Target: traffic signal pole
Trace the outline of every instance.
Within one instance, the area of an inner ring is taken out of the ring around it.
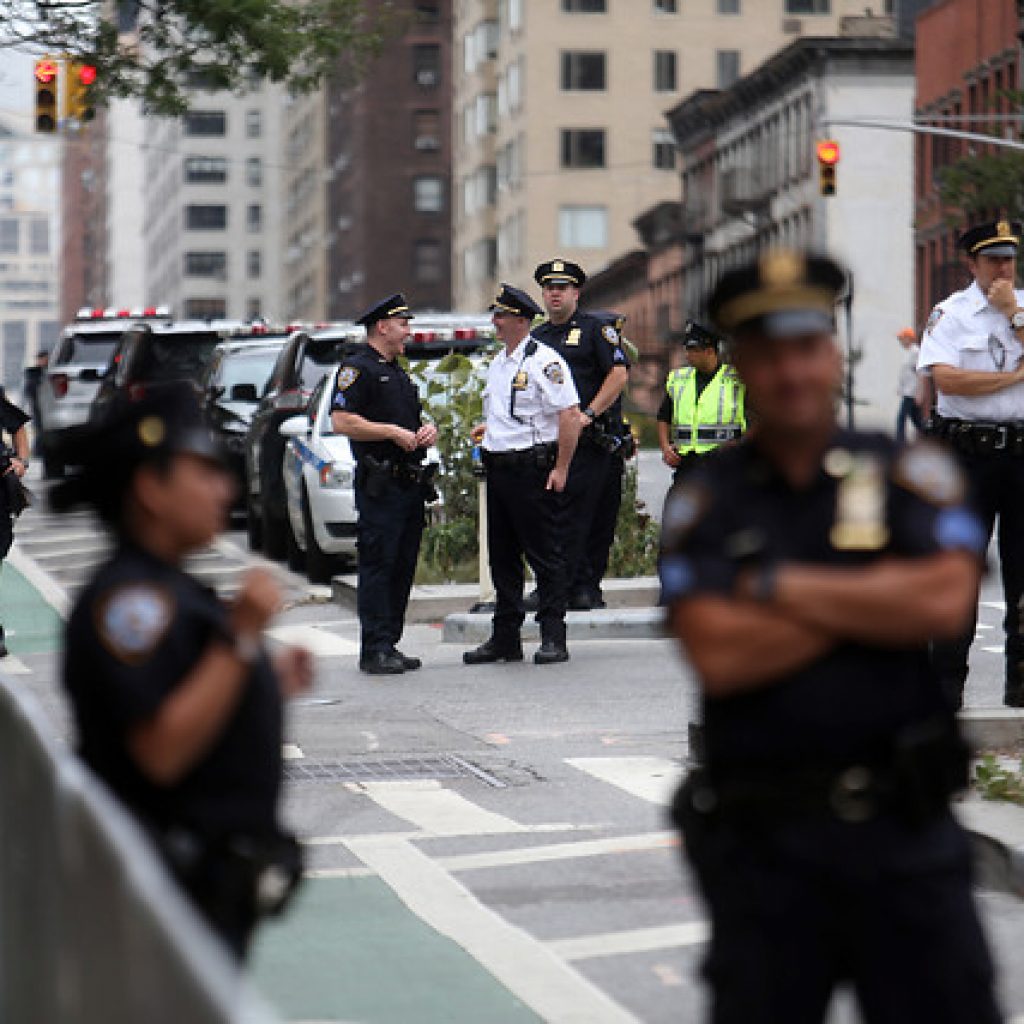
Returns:
[[[1024,142],[985,134],[935,126],[911,121],[906,122],[877,120],[869,118],[840,118],[825,118],[822,123],[830,128],[834,126],[888,131],[907,132],[915,134],[933,135],[982,143],[1000,148],[1006,148],[1014,150],[1024,150]],[[1018,124],[1024,125],[1024,114],[1015,119]]]

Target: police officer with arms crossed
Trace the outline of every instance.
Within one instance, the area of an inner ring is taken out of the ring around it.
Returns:
[[[437,440],[436,426],[423,423],[418,389],[398,361],[409,335],[412,316],[403,294],[397,293],[371,307],[356,322],[366,327],[367,348],[345,358],[338,372],[332,407],[332,428],[350,438],[356,462],[355,498],[358,515],[358,578],[357,607],[361,629],[360,669],[370,674],[397,674],[421,668],[421,660],[398,651],[423,530],[425,497],[432,491],[429,469],[421,464],[426,450]]]
[[[673,804],[686,851],[711,910],[712,938],[705,965],[715,1024],[809,1024],[823,1020],[836,985],[852,984],[866,1024],[918,1021],[993,1024],[1001,1019],[992,995],[992,966],[971,896],[968,840],[950,812],[949,795],[967,780],[967,755],[927,657],[929,638],[955,635],[969,617],[985,549],[982,523],[964,503],[965,481],[950,455],[933,445],[900,449],[887,437],[838,429],[834,413],[843,361],[833,335],[833,307],[847,277],[831,259],[776,250],[722,276],[709,301],[710,316],[733,338],[733,362],[759,415],[757,434],[703,462],[673,489],[666,503],[660,569],[672,631],[682,642],[700,682],[707,763],[691,773]]]
[[[691,321],[686,326],[685,344],[687,365],[670,371],[666,381],[666,393],[657,414],[659,443],[664,463],[673,469],[673,482],[677,482],[687,470],[698,464],[703,457],[715,451],[722,444],[739,439],[746,427],[744,389],[733,368],[721,360],[719,351],[721,340],[716,334]]]
[[[576,415],[582,432],[563,496],[562,538],[570,586],[569,608],[586,610],[603,605],[599,577],[593,580],[591,566],[606,567],[614,530],[608,531],[597,511],[601,502],[610,502],[606,490],[609,474],[616,474],[621,489],[621,467],[608,439],[623,436],[621,396],[627,382],[630,363],[622,347],[620,335],[615,325],[604,318],[578,310],[580,290],[587,277],[580,265],[561,259],[554,259],[538,265],[533,276],[542,289],[542,299],[549,318],[533,329],[533,336],[556,351],[570,368],[582,411]]]
[[[466,665],[523,660],[520,634],[523,618],[524,555],[537,580],[541,647],[533,654],[536,665],[568,661],[564,619],[568,580],[556,533],[558,494],[564,490],[579,432],[578,399],[567,365],[552,349],[530,337],[530,323],[541,311],[527,293],[503,283],[491,309],[497,338],[505,347],[495,355],[489,367],[483,398],[484,424],[473,428],[472,439],[481,446],[486,476],[488,517],[487,532],[491,574],[497,596],[491,636],[483,645],[462,655]]]
[[[1024,594],[1024,362],[1021,358],[1024,339],[1024,292],[1015,289],[1016,257],[1021,237],[1021,223],[1002,221],[971,227],[959,240],[974,280],[969,287],[940,302],[931,313],[922,339],[918,368],[930,372],[938,398],[932,430],[958,453],[967,471],[988,538],[998,517],[999,552],[1005,604],[1005,704],[1024,707],[1024,630],[1021,623],[1021,601]],[[935,645],[934,658],[940,678],[956,708],[961,705],[968,669],[968,654],[975,630],[973,618],[954,642]]]
[[[81,757],[141,820],[168,866],[212,928],[238,957],[243,957],[258,917],[280,909],[302,874],[297,842],[282,830],[277,814],[282,772],[282,699],[307,689],[313,674],[309,653],[289,647],[271,661],[262,645],[261,633],[280,607],[280,589],[266,570],[250,570],[233,600],[225,603],[182,570],[183,558],[211,543],[226,521],[234,494],[230,476],[207,429],[190,386],[156,390],[137,402],[118,399],[100,424],[87,426],[66,441],[65,461],[85,468],[50,492],[53,505],[60,512],[84,503],[93,506],[114,534],[116,548],[78,597],[67,625],[63,678],[71,700]]]

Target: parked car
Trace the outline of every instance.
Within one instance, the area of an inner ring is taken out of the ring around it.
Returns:
[[[146,322],[167,322],[167,315],[154,308],[142,310],[84,309],[79,311],[74,322],[63,329],[61,336],[51,353],[38,390],[39,417],[35,427],[46,478],[62,477],[65,467],[58,453],[61,440],[67,430],[83,423],[89,418],[90,410],[120,340],[131,325]]]
[[[245,451],[246,435],[261,394],[265,388],[277,358],[288,337],[282,334],[242,338],[220,342],[214,349],[200,383],[200,395],[207,422],[225,451],[229,466],[238,483],[238,505],[245,507]]]

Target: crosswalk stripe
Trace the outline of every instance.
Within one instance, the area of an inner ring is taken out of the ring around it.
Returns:
[[[276,641],[286,644],[304,647],[316,656],[325,657],[356,654],[360,648],[357,641],[337,635],[312,625],[297,624],[274,628],[267,631],[269,636]]]
[[[526,831],[523,826],[509,818],[484,809],[453,790],[443,788],[438,780],[410,780],[404,781],[370,782],[348,784],[351,790],[364,793],[384,810],[413,824],[428,834],[467,835],[517,833]]]
[[[572,961],[608,956],[626,955],[689,946],[706,942],[711,934],[708,922],[699,921],[678,924],[583,936],[547,942],[548,947],[564,959]]]
[[[382,839],[370,841],[349,841],[348,848],[389,886],[409,909],[436,931],[452,939],[540,1017],[549,1024],[640,1024],[637,1019],[545,946],[486,906],[426,855],[407,842]]]
[[[0,674],[21,675],[31,674],[31,670],[25,663],[15,656],[9,655],[0,660]]]
[[[566,758],[567,764],[615,786],[632,795],[659,806],[669,806],[681,779],[682,769],[677,762],[665,758],[636,756],[612,758]]]

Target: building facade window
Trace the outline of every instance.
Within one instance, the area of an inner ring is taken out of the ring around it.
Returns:
[[[260,187],[263,183],[263,170],[261,157],[251,157],[246,159],[246,182],[249,187]]]
[[[262,208],[262,204],[248,204],[246,210],[246,223],[248,232],[257,232],[261,230],[263,225]]]
[[[194,251],[184,253],[184,272],[186,276],[225,279],[227,274],[227,254],[223,251]]]
[[[677,56],[675,51],[659,51],[654,52],[653,74],[654,78],[654,90],[660,92],[671,92],[677,90]]]
[[[439,23],[441,14],[439,0],[418,0],[415,5],[417,21],[422,24],[433,25]]]
[[[20,237],[20,222],[15,218],[0,218],[0,253],[7,254],[15,254],[19,253]]]
[[[185,210],[185,228],[193,230],[224,230],[227,226],[227,207],[223,205],[186,205]]]
[[[605,206],[562,205],[559,210],[559,245],[568,248],[603,248],[607,246],[608,238],[608,212]]]
[[[826,15],[831,13],[831,0],[785,0],[785,13],[790,14],[824,14]]]
[[[50,251],[50,226],[48,220],[44,218],[32,218],[29,222],[29,254],[42,256],[48,255]]]
[[[737,15],[741,13],[740,4],[740,0],[717,0],[717,13],[724,15]]]
[[[186,183],[223,183],[227,181],[227,159],[218,157],[187,157],[184,161],[184,179]]]
[[[740,52],[735,50],[718,50],[716,54],[716,88],[721,89],[726,89],[735,83],[740,78]]]
[[[250,320],[254,320],[262,316],[261,311],[262,307],[260,298],[256,297],[251,297],[247,299],[246,308],[246,319]]]
[[[652,134],[652,163],[655,168],[669,170],[675,169],[676,161],[676,150],[674,138],[670,130],[661,128],[655,128]]]
[[[444,180],[438,176],[419,176],[414,179],[414,209],[418,212],[436,213],[444,210]]]
[[[562,129],[560,134],[561,140],[561,167],[566,168],[599,168],[606,166],[605,151],[605,131],[601,129]]]
[[[605,13],[607,9],[606,4],[606,0],[562,0],[562,10],[567,13]]]
[[[246,124],[246,137],[250,139],[257,139],[262,137],[262,112],[257,109],[246,111],[245,126]]]
[[[653,0],[653,7],[656,13],[677,13],[677,0]]]
[[[420,283],[436,283],[442,281],[444,276],[444,264],[441,243],[435,240],[424,239],[415,241],[413,252],[413,278]]]
[[[416,84],[425,88],[435,88],[440,85],[441,77],[441,53],[440,46],[435,44],[417,44],[412,47],[413,71],[413,79]]]
[[[604,52],[566,51],[561,54],[561,89],[568,90],[600,91],[606,89],[606,56]]]
[[[183,116],[182,122],[183,134],[192,137],[223,137],[226,133],[226,114],[222,111],[190,111]]]
[[[413,130],[414,148],[418,151],[435,151],[441,149],[441,136],[442,132],[440,111],[435,109],[426,109],[413,111]]]
[[[188,319],[198,319],[209,320],[226,318],[226,300],[221,298],[200,298],[196,299],[186,299],[184,303],[184,316]]]
[[[260,250],[249,250],[247,253],[246,266],[247,277],[250,279],[257,279],[261,277],[262,259]]]

